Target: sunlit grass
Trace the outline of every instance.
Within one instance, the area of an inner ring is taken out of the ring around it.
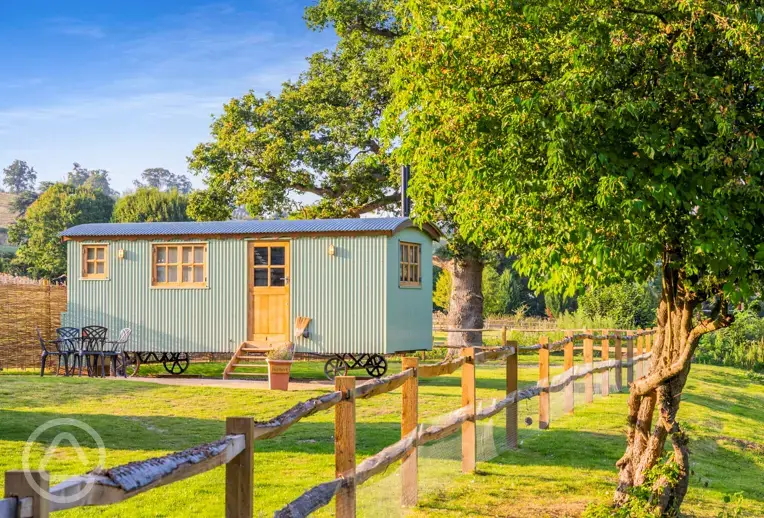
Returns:
[[[225,417],[244,415],[266,420],[321,391],[280,392],[204,387],[172,386],[99,379],[2,375],[0,379],[0,471],[21,468],[21,449],[34,428],[55,417],[76,417],[96,429],[106,443],[108,466],[159,456],[222,437]],[[520,424],[521,449],[478,463],[478,474],[463,475],[459,472],[458,437],[422,449],[420,507],[407,513],[424,516],[545,516],[578,515],[589,501],[604,502],[610,500],[617,476],[614,464],[623,451],[624,394],[617,394],[576,410],[575,416],[554,417],[550,431]],[[679,415],[691,438],[694,476],[684,511],[694,516],[716,516],[723,504],[723,496],[742,491],[746,515],[760,515],[764,505],[764,464],[762,428],[764,421],[764,387],[739,370],[695,365]],[[257,443],[255,457],[255,515],[268,516],[313,485],[333,478],[333,411],[310,417],[277,438]],[[189,480],[154,490],[118,505],[63,512],[60,516],[223,516],[224,470],[220,468]],[[359,461],[400,439],[400,392],[357,402],[357,450]],[[460,379],[459,374],[421,381],[419,409],[424,423],[460,407]],[[395,498],[395,469],[361,488],[359,510],[365,516],[386,515]],[[478,371],[478,397],[485,400],[501,397],[505,390],[503,365],[481,366]],[[64,446],[50,461],[47,468],[59,479],[95,467],[80,465],[80,459]],[[522,355],[520,377],[522,387],[536,383],[537,369],[533,355]],[[322,362],[299,362],[292,371],[297,379],[322,376]],[[44,433],[32,449],[33,460],[40,459],[56,432]],[[223,371],[219,363],[193,365],[190,374],[213,375]],[[494,418],[497,445],[502,443],[502,414]],[[535,399],[522,407],[522,416],[536,413]],[[90,450],[95,444],[76,430],[71,432]],[[562,370],[558,360],[554,360],[552,375]],[[391,362],[391,372],[399,371],[399,363]],[[332,505],[320,514],[334,513]]]

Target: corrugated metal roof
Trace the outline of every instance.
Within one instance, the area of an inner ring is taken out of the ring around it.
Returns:
[[[74,226],[62,232],[60,237],[113,237],[136,236],[176,236],[199,235],[261,235],[343,233],[351,234],[365,232],[394,233],[414,225],[410,218],[360,218],[297,220],[256,220],[205,222],[164,222],[142,223],[93,223]],[[434,239],[440,238],[440,232],[432,225],[425,225],[423,229]]]

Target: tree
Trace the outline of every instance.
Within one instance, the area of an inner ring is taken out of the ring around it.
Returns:
[[[120,197],[114,207],[112,221],[120,223],[131,222],[164,222],[189,221],[186,211],[189,197],[181,194],[175,189],[168,192],[161,191],[154,187],[141,187],[134,193]]]
[[[296,81],[284,83],[278,97],[270,94],[260,97],[251,92],[226,104],[223,113],[211,125],[212,141],[198,145],[189,160],[191,171],[205,176],[206,190],[191,198],[191,213],[198,218],[206,219],[220,216],[218,200],[225,200],[228,213],[236,206],[244,205],[252,216],[292,214],[298,217],[355,217],[375,211],[396,209],[399,198],[397,166],[391,161],[389,151],[381,146],[376,135],[379,118],[389,99],[388,76],[385,65],[391,41],[383,36],[351,30],[331,13],[334,2],[328,1],[308,9],[305,16],[310,26],[321,29],[333,22],[340,39],[335,50],[316,53],[308,58],[308,68]],[[207,203],[205,197],[213,198],[217,202]],[[360,5],[367,2],[347,2]]]
[[[554,292],[544,294],[545,313],[548,317],[556,319],[564,313],[574,311],[577,305],[577,300],[574,298],[569,298],[562,294]],[[621,326],[624,328],[631,327],[629,326]]]
[[[489,264],[484,267],[482,276],[483,294],[483,312],[485,316],[505,314],[509,303],[509,292],[502,289],[501,276],[492,265]]]
[[[38,193],[41,194],[43,193],[49,188],[56,184],[58,182],[48,181],[40,181],[38,185]]]
[[[109,172],[101,169],[89,170],[83,167],[78,163],[74,162],[72,171],[67,173],[67,183],[75,187],[85,186],[95,190],[100,190],[108,196],[115,198],[120,194],[110,187]]]
[[[631,386],[628,404],[627,450],[617,464],[620,471],[615,503],[625,505],[635,487],[652,496],[649,505],[665,515],[677,511],[686,493],[689,481],[687,436],[677,420],[681,396],[700,337],[732,324],[729,307],[751,293],[764,265],[764,194],[762,190],[764,106],[764,50],[759,2],[748,1],[712,2],[637,1],[633,2],[538,0],[467,7],[455,0],[419,0],[402,3],[400,17],[412,25],[397,47],[396,93],[386,117],[400,143],[401,156],[417,169],[412,192],[420,216],[438,215],[444,198],[453,202],[453,216],[464,239],[481,247],[500,247],[520,257],[516,266],[539,291],[572,294],[586,287],[622,281],[646,282],[660,263],[662,286],[656,317],[658,328],[649,372]],[[655,484],[642,487],[663,462],[664,443],[672,445],[667,467],[676,477],[659,477]],[[653,409],[659,410],[653,427]]]
[[[66,273],[66,255],[65,246],[58,234],[65,229],[78,224],[109,221],[115,201],[101,191],[85,187],[75,187],[68,184],[58,183],[48,188],[27,210],[25,215],[9,227],[9,242],[20,245],[12,262],[14,266],[26,270],[32,277],[52,279]]]
[[[623,282],[595,289],[591,289],[578,298],[579,306],[587,317],[594,319],[608,316],[614,318],[617,326],[623,329],[643,328],[652,327],[655,323],[656,310],[658,305],[658,296],[652,292],[648,284],[639,284],[631,282]]]
[[[400,13],[395,10],[400,3],[395,0],[320,0],[306,11],[306,18],[312,27],[320,28],[333,27],[340,38],[339,48],[351,48],[354,61],[376,79],[367,85],[354,81],[354,88],[364,87],[363,93],[375,106],[372,120],[377,124],[390,102],[394,80],[392,74],[400,58],[395,49],[410,27],[406,21],[407,13]],[[419,220],[437,224],[444,229],[448,238],[441,253],[434,258],[434,264],[451,274],[452,284],[447,326],[453,329],[481,329],[483,325],[483,313],[482,278],[485,262],[495,256],[490,249],[478,246],[464,239],[453,217],[452,202],[446,191],[441,191],[441,196],[438,200],[438,210],[423,214],[419,213],[418,207],[414,204],[414,214]],[[457,347],[482,343],[482,333],[478,332],[448,333],[448,345]],[[387,145],[379,146],[389,155],[397,146],[397,132],[388,129]],[[407,164],[406,160],[393,155],[396,165]],[[409,83],[414,75],[407,78],[398,77],[400,84]],[[448,354],[458,354],[458,349],[450,348]],[[414,167],[412,177],[421,173]]]
[[[10,193],[17,194],[27,191],[33,191],[37,176],[33,167],[29,167],[25,161],[15,160],[3,170],[3,183],[8,189]]]
[[[38,195],[35,191],[29,190],[25,190],[19,192],[14,198],[11,203],[11,208],[18,214],[23,215],[28,207],[37,199]]]
[[[449,310],[450,299],[452,290],[452,285],[451,276],[449,272],[445,270],[440,270],[435,285],[433,292],[433,305],[447,313]]]
[[[192,189],[191,183],[187,176],[183,175],[177,175],[164,168],[149,168],[144,170],[141,175],[142,181],[136,180],[133,182],[136,188],[151,187],[164,191],[176,190],[181,194],[189,194]]]
[[[242,205],[255,217],[281,216],[284,212],[294,217],[355,217],[375,211],[395,211],[400,196],[398,168],[407,162],[394,159],[395,137],[386,146],[378,134],[381,117],[391,99],[391,75],[397,58],[393,48],[406,29],[395,14],[395,0],[320,0],[305,13],[308,26],[319,30],[332,27],[340,40],[333,50],[317,53],[309,58],[307,70],[294,82],[284,83],[280,95],[260,97],[250,93],[227,104],[222,115],[212,123],[212,141],[198,145],[189,159],[190,170],[203,176],[207,188],[191,196],[188,214],[198,220],[228,219],[234,207]],[[464,239],[454,224],[451,198],[442,196],[437,214],[428,214],[426,221],[440,225],[450,235],[444,251],[433,263],[450,273],[453,281],[448,316],[448,327],[478,329],[483,327],[482,275],[484,263],[492,255]],[[483,336],[478,332],[448,334],[448,345],[457,346],[480,343]],[[449,353],[458,354],[458,349],[452,348]]]
[[[74,161],[73,166],[71,171],[67,173],[67,183],[75,187],[82,186],[86,182],[90,175],[90,171],[83,167],[78,163]]]

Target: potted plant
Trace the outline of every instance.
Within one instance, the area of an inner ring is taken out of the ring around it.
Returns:
[[[274,390],[288,390],[289,381],[293,354],[293,345],[289,343],[273,349],[267,353],[266,361],[268,366],[268,373],[269,389]]]

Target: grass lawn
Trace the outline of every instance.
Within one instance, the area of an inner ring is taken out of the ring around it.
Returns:
[[[423,448],[420,454],[420,506],[406,514],[417,516],[576,516],[591,501],[604,502],[610,500],[616,479],[614,464],[624,448],[623,425],[626,395],[617,394],[577,409],[574,416],[553,415],[551,429],[543,432],[521,423],[519,451],[491,453],[491,445],[502,443],[500,416],[481,429],[483,460],[474,475],[459,474],[458,436]],[[27,438],[38,426],[55,417],[75,417],[95,428],[107,444],[107,466],[154,457],[222,437],[225,416],[247,415],[266,420],[296,403],[321,392],[278,393],[258,390],[173,386],[95,379],[0,374],[0,471],[21,468],[21,452]],[[746,516],[764,516],[764,385],[739,370],[695,365],[679,416],[692,439],[693,480],[684,510],[691,516],[715,516],[724,507],[723,496],[742,492],[741,506]],[[316,483],[333,479],[333,411],[308,418],[277,438],[255,444],[255,506],[257,516],[268,516]],[[219,468],[189,480],[159,488],[118,505],[56,513],[61,516],[222,516],[224,512],[224,468]],[[399,439],[400,397],[399,391],[357,403],[357,450],[359,461]],[[421,382],[419,407],[425,423],[460,406],[459,374]],[[359,488],[359,515],[385,517],[397,512],[399,485],[395,469]],[[46,465],[56,481],[95,467],[83,464],[72,448],[61,445]],[[478,397],[487,401],[502,394],[504,367],[497,364],[478,368]],[[532,355],[521,357],[521,384],[530,385],[538,378]],[[43,432],[32,449],[32,466],[43,456],[56,431]],[[320,362],[304,362],[295,366],[296,377],[315,376],[323,369]],[[216,375],[220,364],[194,364],[189,373]],[[90,451],[96,446],[87,436],[74,428],[70,431]],[[521,419],[536,412],[535,400],[521,405]],[[562,371],[559,362],[553,364],[552,375]],[[318,515],[333,515],[332,505]],[[399,370],[399,364],[391,361],[391,372]]]

